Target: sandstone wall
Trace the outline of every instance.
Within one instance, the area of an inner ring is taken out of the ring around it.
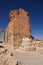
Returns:
[[[6,41],[11,44],[14,44],[14,46],[19,45],[21,45],[18,43],[21,43],[22,38],[29,37],[31,35],[30,24],[30,19],[28,11],[27,13],[24,9],[21,9],[17,10],[13,10],[9,13],[10,17],[10,21],[6,29]]]

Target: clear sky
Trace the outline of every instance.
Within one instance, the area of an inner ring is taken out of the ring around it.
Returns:
[[[43,0],[0,0],[0,29],[4,29],[5,30],[7,25],[9,22],[9,13],[12,9],[13,10],[17,9],[22,8],[29,12],[30,13],[30,17],[31,21],[30,19],[31,25],[31,34],[36,38],[43,39]]]

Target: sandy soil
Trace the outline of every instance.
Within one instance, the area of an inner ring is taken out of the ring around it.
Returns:
[[[26,51],[27,52],[17,49],[12,51],[14,56],[16,56],[16,57],[21,64],[22,65],[43,65],[43,54],[39,54],[39,52],[37,51],[28,51],[30,52]]]
[[[7,48],[9,51],[8,50],[8,54],[10,50],[10,54],[11,52],[15,58],[16,57],[19,63],[20,61],[20,64],[18,65],[43,65],[43,47],[41,48],[37,48],[37,50],[35,51],[24,51],[19,49],[15,49],[9,45],[4,47]]]

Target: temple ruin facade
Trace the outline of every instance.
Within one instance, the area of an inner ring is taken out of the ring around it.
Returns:
[[[19,45],[20,45],[20,44],[22,40],[22,38],[28,37],[32,36],[31,35],[30,22],[30,18],[29,13],[25,11],[25,10],[20,8],[19,10],[13,10],[9,13],[10,19],[10,21],[8,25],[7,24],[6,33],[6,42],[14,45],[14,46]]]

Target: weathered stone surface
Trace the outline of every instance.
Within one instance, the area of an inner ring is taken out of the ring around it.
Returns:
[[[27,51],[32,51],[36,50],[36,48],[34,44],[32,43],[32,39],[27,38],[23,38],[21,45],[19,48],[19,49]]]
[[[27,13],[24,9],[20,9],[18,10],[14,10],[9,13],[10,15],[10,21],[6,29],[6,41],[9,43],[14,45],[15,46],[19,46],[21,42],[22,38],[29,37],[31,35],[30,26],[30,18],[28,12]]]
[[[17,59],[11,56],[4,55],[0,55],[0,65],[17,65]]]
[[[43,40],[34,39],[32,42],[34,46],[35,45],[37,47],[43,47]]]
[[[22,44],[20,45],[25,46],[31,46],[32,44],[31,40],[32,42],[32,40],[28,38],[23,38],[22,40]]]
[[[11,49],[9,45],[9,48],[8,45],[5,45],[1,44],[0,47],[0,65],[16,65],[17,63],[17,58],[13,56],[13,55],[10,50]],[[7,48],[8,48],[8,49],[7,50]],[[11,54],[12,54],[12,55],[11,56]]]

